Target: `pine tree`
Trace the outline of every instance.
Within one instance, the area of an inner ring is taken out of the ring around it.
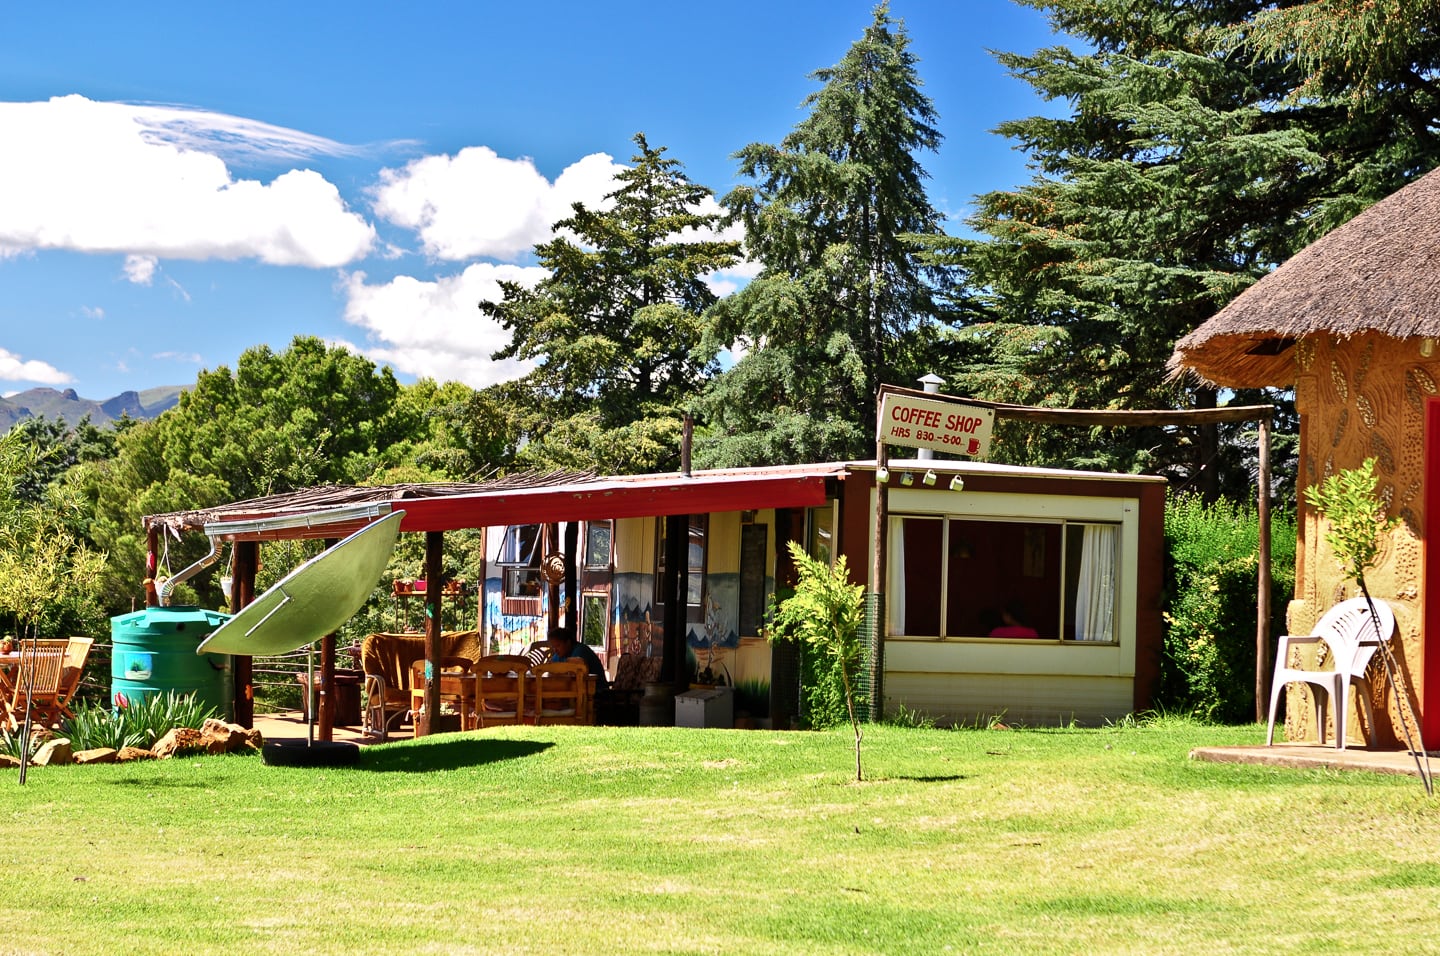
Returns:
[[[744,224],[747,253],[763,266],[758,278],[711,310],[708,347],[740,346],[740,359],[713,381],[700,405],[709,422],[698,453],[706,465],[778,463],[859,456],[873,447],[875,394],[882,381],[913,376],[902,370],[902,339],[935,314],[934,287],[939,271],[923,263],[917,236],[940,234],[940,218],[924,192],[925,173],[914,154],[940,145],[933,105],[925,96],[903,24],[890,18],[887,5],[878,6],[870,26],[837,65],[812,74],[824,86],[804,101],[811,113],[778,145],[752,143],[737,153],[739,172],[756,183],[736,188],[722,200],[732,220]]]
[[[1247,20],[1219,33],[1223,49],[1252,53],[1267,62],[1293,62],[1298,82],[1287,101],[1306,104],[1327,122],[1326,152],[1332,159],[1334,181],[1317,196],[1300,243],[1311,242],[1440,162],[1440,35],[1440,0],[1310,0],[1277,7],[1265,6]]]
[[[983,195],[971,224],[984,238],[955,246],[951,260],[962,263],[983,307],[952,340],[951,387],[982,397],[1058,407],[1109,408],[1209,407],[1218,399],[1213,389],[1167,381],[1165,366],[1176,339],[1198,326],[1280,261],[1435,163],[1434,122],[1425,141],[1412,116],[1428,111],[1424,81],[1356,101],[1339,84],[1307,86],[1307,59],[1278,41],[1265,46],[1251,20],[1272,15],[1261,0],[1137,4],[1128,0],[1021,0],[1046,12],[1054,27],[1087,43],[1088,52],[1057,45],[1029,55],[1001,54],[1001,61],[1045,98],[1069,103],[1069,115],[1012,120],[997,129],[1030,155],[1037,176],[1023,188]],[[1211,467],[1225,456],[1212,430],[1062,431],[1028,428],[1002,430],[997,452],[1012,460],[1170,473],[1212,494],[1227,480]],[[1369,6],[1359,0],[1316,0],[1312,7]],[[1386,4],[1415,5],[1432,0],[1382,0]]]
[[[512,333],[512,341],[494,357],[537,361],[538,365],[511,394],[527,397],[522,413],[528,440],[520,455],[522,462],[625,473],[675,467],[682,409],[715,365],[700,355],[701,315],[716,299],[704,277],[737,261],[739,244],[707,237],[721,216],[701,209],[711,191],[687,180],[679,163],[637,133],[633,165],[618,175],[618,187],[606,197],[608,208],[592,209],[576,202],[571,216],[555,224],[555,237],[535,248],[536,258],[550,273],[534,289],[504,281],[501,301],[480,303],[480,309]]]

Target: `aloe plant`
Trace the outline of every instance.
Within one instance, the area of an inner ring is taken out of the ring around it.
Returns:
[[[215,716],[216,709],[199,701],[195,696],[168,691],[163,694],[141,696],[134,699],[120,698],[114,711],[98,705],[82,705],[76,708],[75,716],[64,721],[62,732],[71,740],[73,748],[80,750],[106,747],[118,750],[127,747],[148,748],[172,729],[181,727],[200,728],[206,719]]]

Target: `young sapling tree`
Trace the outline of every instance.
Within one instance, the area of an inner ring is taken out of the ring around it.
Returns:
[[[840,676],[847,712],[854,734],[856,782],[863,780],[861,757],[862,733],[859,716],[860,696],[858,686],[862,663],[862,652],[859,634],[863,610],[863,586],[850,584],[845,557],[840,555],[833,567],[808,555],[800,544],[792,541],[788,546],[797,571],[797,582],[793,595],[772,606],[769,633],[770,639],[801,642],[830,661]]]

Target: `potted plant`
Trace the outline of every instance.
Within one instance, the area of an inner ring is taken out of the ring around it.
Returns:
[[[715,665],[712,661],[697,670],[691,683],[692,688],[711,688],[727,686],[729,682],[728,672],[724,670],[723,665]]]

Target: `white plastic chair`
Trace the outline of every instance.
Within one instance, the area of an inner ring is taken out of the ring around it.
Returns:
[[[1375,747],[1376,735],[1370,698],[1371,686],[1365,672],[1381,641],[1388,641],[1394,633],[1395,623],[1393,612],[1383,600],[1375,600],[1374,605],[1379,624],[1380,640],[1376,640],[1376,631],[1366,598],[1348,599],[1332,608],[1320,619],[1309,636],[1282,636],[1279,641],[1272,684],[1266,746],[1273,745],[1276,710],[1285,686],[1290,683],[1304,683],[1312,687],[1319,741],[1325,743],[1327,703],[1334,701],[1336,749],[1345,750],[1349,685],[1354,684],[1363,710],[1369,745]],[[1288,666],[1291,647],[1299,645],[1324,643],[1328,649],[1327,670],[1305,670]]]

